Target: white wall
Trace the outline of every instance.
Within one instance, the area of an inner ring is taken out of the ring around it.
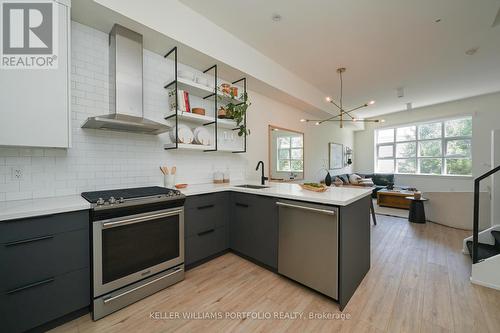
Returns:
[[[409,111],[404,111],[384,116],[386,122],[382,124],[367,124],[365,131],[355,132],[354,139],[355,143],[354,147],[355,167],[356,172],[374,172],[374,130],[379,127],[395,126],[397,125],[463,115],[472,115],[473,121],[473,141],[472,145],[473,163],[473,177],[434,176],[410,175],[396,175],[395,184],[414,186],[423,191],[473,191],[473,178],[491,169],[491,131],[500,128],[500,93],[495,93],[416,109]]]
[[[327,141],[352,144],[353,135],[351,130],[341,130],[330,124],[318,127],[302,123],[298,120],[310,116],[294,108],[249,91],[252,105],[249,109],[248,126],[252,132],[248,139],[247,154],[205,153],[198,151],[164,151],[163,146],[166,141],[165,134],[158,136],[86,129],[79,128],[87,117],[108,113],[108,35],[72,21],[72,135],[73,147],[69,149],[56,149],[0,147],[0,201],[74,194],[90,190],[153,185],[161,185],[163,180],[158,165],[176,165],[178,172],[177,181],[193,184],[212,182],[213,171],[230,169],[232,180],[258,179],[259,173],[254,170],[258,160],[268,161],[268,123],[305,132],[306,178],[318,180],[322,175],[318,171],[327,155]],[[167,69],[161,65],[163,56],[144,51],[144,111],[147,118],[161,120],[167,102],[163,86]],[[11,167],[20,167],[24,170],[23,180],[12,180]]]

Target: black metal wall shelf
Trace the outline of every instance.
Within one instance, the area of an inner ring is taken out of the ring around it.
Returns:
[[[174,80],[166,84],[164,88],[168,90],[175,89],[175,111],[165,116],[164,119],[167,120],[175,118],[175,142],[164,147],[165,150],[184,149],[203,150],[204,152],[225,151],[236,153],[246,153],[247,141],[247,134],[245,133],[243,139],[243,149],[235,151],[223,149],[219,149],[218,144],[218,134],[219,120],[221,127],[230,129],[234,131],[239,131],[239,127],[236,127],[236,122],[232,122],[228,120],[223,120],[218,118],[218,100],[236,105],[240,105],[246,102],[231,97],[218,91],[218,73],[216,64],[203,71],[203,73],[207,73],[213,70],[214,78],[214,89],[213,91],[208,87],[200,85],[178,77],[178,58],[177,47],[173,47],[164,57],[165,59],[173,54],[174,68]],[[214,125],[214,145],[205,150],[203,146],[193,144],[185,144],[179,143],[178,130],[179,120],[184,120],[201,122],[203,126],[207,126]],[[189,92],[206,100],[212,100],[214,104],[214,115],[213,119],[208,120],[206,116],[196,116],[190,113],[179,111],[178,98],[178,90],[183,88]],[[246,78],[244,77],[231,83],[233,84],[242,83],[243,87],[244,96],[247,96],[247,89]],[[245,128],[247,121],[245,113],[244,122]],[[206,96],[199,96],[206,92]]]

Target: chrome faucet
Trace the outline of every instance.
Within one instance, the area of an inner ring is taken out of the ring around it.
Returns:
[[[258,170],[260,165],[261,167],[262,165],[261,172],[262,170],[261,177],[261,185],[265,185],[265,181],[268,180],[268,177],[265,177],[264,172],[264,163],[263,161],[259,161],[256,167],[256,170]]]

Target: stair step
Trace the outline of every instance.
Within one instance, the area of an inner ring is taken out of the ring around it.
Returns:
[[[500,254],[500,249],[496,248],[496,246],[482,243],[479,243],[478,248],[478,260],[481,260]],[[466,244],[472,259],[472,241],[468,241]]]
[[[495,247],[500,250],[500,231],[493,230],[495,231],[491,231],[491,233],[493,236],[495,240]]]
[[[478,243],[478,260],[483,260],[496,255],[500,254],[500,250],[495,247],[497,246],[482,243]],[[472,241],[467,241],[466,245],[469,251],[469,253],[472,259]]]

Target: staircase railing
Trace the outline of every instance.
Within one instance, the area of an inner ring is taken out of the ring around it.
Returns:
[[[481,181],[499,171],[500,171],[500,166],[499,166],[487,172],[474,180],[474,198],[473,233],[473,245],[472,249],[473,251],[472,256],[473,264],[476,264],[478,261],[478,255],[479,233],[479,219],[480,185]]]

